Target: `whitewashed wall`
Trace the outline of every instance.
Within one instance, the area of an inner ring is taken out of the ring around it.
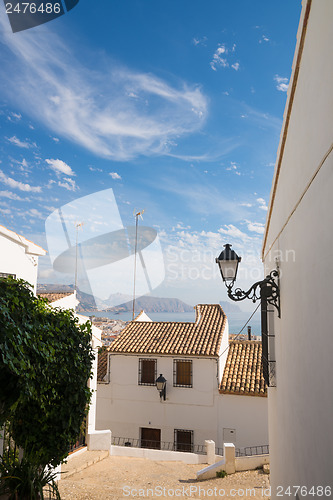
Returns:
[[[97,401],[97,429],[111,429],[113,436],[140,439],[140,427],[161,429],[161,441],[174,442],[174,429],[193,430],[194,444],[204,445],[205,440],[213,440],[219,448],[223,446],[223,427],[236,429],[237,440],[235,444],[239,447],[268,444],[267,398],[230,395],[221,395],[218,391],[218,359],[193,358],[193,388],[183,388],[173,387],[173,357],[151,357],[157,359],[157,376],[161,373],[167,380],[167,401],[161,401],[156,386],[138,386],[138,370],[139,358],[147,356],[111,355],[109,384],[98,384]]]
[[[332,55],[333,33],[333,0],[303,2],[303,8],[293,74],[295,79],[296,58],[300,55],[300,42],[306,7],[311,7],[295,91],[290,87],[273,186],[276,190],[275,200],[271,199],[271,218],[266,230],[266,242],[263,249],[264,260],[267,273],[274,267],[274,257],[280,257],[281,283],[281,319],[275,318],[277,375],[277,388],[269,388],[269,426],[270,442],[272,498],[276,498],[278,484],[285,488],[294,485],[301,485],[310,490],[312,486],[332,486],[333,434],[331,430],[333,415],[332,381],[333,377],[333,340],[332,336],[333,314],[332,302],[333,282],[333,223],[332,218],[333,168],[332,137],[333,125],[333,60]],[[290,118],[289,129],[285,126]]]
[[[12,231],[0,226],[0,253],[1,257],[0,268],[0,272],[3,273],[14,274],[17,278],[25,280],[34,287],[34,292],[36,290],[38,263],[38,257],[43,255],[47,252],[40,247]]]
[[[139,438],[141,427],[161,428],[161,441],[174,442],[174,429],[194,430],[194,444],[204,444],[205,439],[217,440],[217,414],[214,410],[214,393],[217,389],[217,360],[213,359],[192,358],[193,382],[193,388],[173,387],[173,357],[151,357],[157,360],[157,377],[161,372],[167,380],[166,393],[166,401],[161,401],[156,386],[148,386],[138,385],[138,374],[139,358],[146,358],[147,356],[112,355],[110,365],[110,384],[98,384],[97,413],[97,428],[110,428],[113,436]]]

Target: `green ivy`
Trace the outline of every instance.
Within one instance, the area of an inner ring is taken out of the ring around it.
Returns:
[[[87,386],[91,373],[92,362],[94,358],[91,341],[91,326],[89,322],[83,325],[78,325],[78,320],[71,311],[51,308],[45,299],[35,298],[28,283],[10,278],[0,279],[0,427],[8,420],[10,426],[10,432],[17,445],[21,447],[41,466],[49,464],[56,466],[66,457],[70,444],[75,441],[90,401],[91,393]]]

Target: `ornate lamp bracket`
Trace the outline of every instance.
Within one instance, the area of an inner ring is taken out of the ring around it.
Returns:
[[[234,282],[227,284],[228,296],[231,300],[236,301],[240,301],[248,298],[254,302],[254,303],[258,300],[265,299],[268,303],[272,305],[276,308],[278,313],[278,317],[280,318],[280,301],[279,278],[279,274],[278,270],[273,270],[263,281],[259,281],[252,285],[248,291],[244,291],[237,287],[233,292],[232,289]]]

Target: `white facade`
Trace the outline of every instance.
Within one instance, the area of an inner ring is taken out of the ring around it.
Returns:
[[[0,225],[0,254],[1,258],[0,271],[1,274],[12,274],[18,279],[22,279],[28,282],[36,292],[37,275],[38,265],[38,257],[46,254],[46,251],[37,245],[18,234]]]
[[[333,172],[332,134],[333,128],[333,60],[332,55],[333,33],[333,0],[304,1],[298,36],[297,44],[274,177],[263,248],[263,258],[267,273],[275,267],[274,259],[278,256],[280,268],[281,318],[275,317],[276,388],[269,388],[269,439],[270,445],[272,498],[277,498],[278,486],[285,490],[288,486],[299,485],[304,487],[302,496],[308,498],[321,496],[321,489],[333,485],[332,461],[333,453],[333,435],[332,431],[333,409],[332,383],[333,377],[333,342],[332,331],[333,319],[332,296],[333,281],[332,264],[333,229],[332,214]]]
[[[250,396],[220,394],[219,389],[228,350],[228,324],[226,324],[220,348],[220,355],[215,357],[199,356],[174,356],[169,355],[110,353],[108,361],[108,373],[104,382],[98,384],[97,397],[97,429],[104,428],[111,429],[113,437],[140,440],[141,429],[161,429],[161,442],[174,443],[175,430],[185,430],[194,432],[192,444],[203,446],[206,440],[213,440],[220,449],[224,443],[233,440],[236,447],[268,445],[267,398]],[[166,380],[166,400],[161,399],[155,385],[139,385],[139,359],[157,359],[157,376],[162,373]],[[178,359],[192,360],[192,387],[175,387],[173,383],[174,377],[174,362]]]

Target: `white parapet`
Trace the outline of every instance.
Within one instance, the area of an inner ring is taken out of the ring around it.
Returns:
[[[87,440],[87,447],[89,451],[103,450],[107,450],[111,455],[111,439],[112,435],[111,430],[95,430],[88,433]]]
[[[205,440],[205,444],[207,457],[207,463],[210,464],[215,464],[216,455],[215,454],[215,442],[212,440]]]
[[[224,456],[223,460],[217,462],[197,472],[196,477],[197,475],[197,480],[204,480],[214,478],[216,477],[216,473],[220,471],[224,471],[230,474],[235,473],[235,447],[233,443],[224,443]]]

